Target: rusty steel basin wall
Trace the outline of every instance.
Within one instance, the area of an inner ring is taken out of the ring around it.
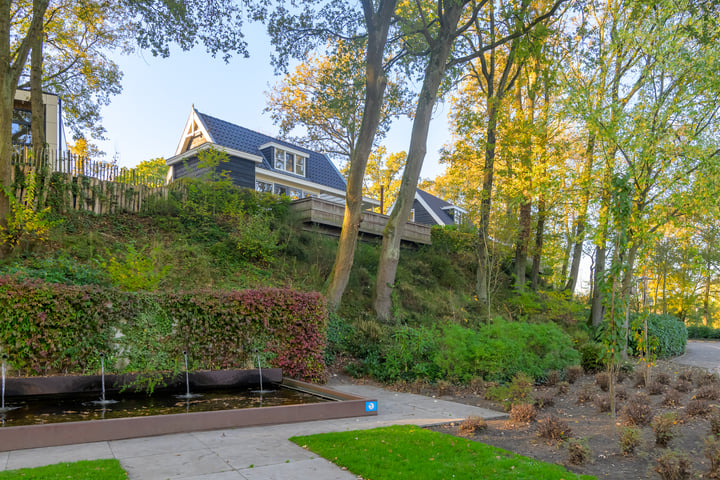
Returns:
[[[331,419],[377,415],[376,408],[370,412],[366,411],[366,402],[371,400],[329,389],[324,387],[290,379],[282,379],[282,385],[335,399],[337,401],[322,403],[254,408],[141,417],[123,418],[0,428],[0,451],[4,451],[143,437],[178,433],[298,422]]]

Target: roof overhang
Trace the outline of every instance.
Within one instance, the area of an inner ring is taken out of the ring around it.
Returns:
[[[415,198],[431,216],[435,221],[438,225],[445,226],[446,224],[428,204],[416,190]]]
[[[287,175],[273,170],[263,169],[265,168],[255,170],[256,179],[267,179],[290,185],[296,185],[300,187],[315,189],[343,198],[346,196],[346,191],[312,182],[295,176]],[[380,201],[367,197],[362,198],[363,203],[378,206],[380,205]]]
[[[249,160],[258,163],[262,163],[263,159],[261,156],[252,154],[238,150],[208,142],[207,142],[185,152],[176,155],[166,160],[167,165],[173,165],[183,160],[197,155],[200,151],[212,148],[225,153],[229,155]]]
[[[290,153],[304,157],[309,157],[311,152],[304,151],[288,146],[275,142],[268,142],[258,147],[260,151],[269,147],[274,147],[274,148],[283,150]]]

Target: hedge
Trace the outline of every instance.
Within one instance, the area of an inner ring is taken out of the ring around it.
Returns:
[[[685,352],[688,336],[688,331],[683,321],[672,315],[647,313],[648,329],[648,341],[653,353],[662,358],[680,355]],[[630,347],[637,353],[639,349],[637,339],[641,338],[643,329],[643,318],[637,314],[632,317],[632,326],[633,332],[630,336],[629,343]]]
[[[708,326],[687,326],[688,338],[695,339],[707,339],[720,340],[720,329],[716,329]]]
[[[57,373],[86,373],[97,369],[100,351],[110,359],[130,361],[125,371],[154,365],[160,368],[176,368],[184,350],[188,350],[194,368],[213,369],[247,367],[254,364],[256,355],[262,355],[270,366],[282,368],[284,375],[311,381],[321,380],[325,374],[323,359],[327,313],[323,297],[317,293],[304,293],[286,289],[271,289],[217,292],[203,291],[179,293],[159,293],[127,292],[94,286],[74,286],[0,277],[0,314],[4,320],[0,325],[0,349],[9,355],[9,365],[29,376]]]
[[[537,379],[543,378],[549,370],[561,370],[568,366],[578,364],[580,360],[579,353],[573,348],[571,338],[552,322],[544,323],[509,322],[502,319],[497,319],[491,323],[474,330],[455,325],[447,326],[442,336],[436,361],[442,375],[449,379],[466,382],[475,377],[482,377],[487,380],[498,381],[510,380],[516,373],[523,372]]]

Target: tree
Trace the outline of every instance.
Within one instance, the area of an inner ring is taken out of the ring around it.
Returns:
[[[281,136],[312,149],[326,153],[334,159],[344,163],[352,158],[360,129],[364,107],[365,85],[365,74],[362,54],[365,48],[364,38],[353,41],[335,40],[328,47],[329,53],[324,56],[312,55],[296,67],[294,73],[286,76],[267,93],[268,103],[266,110],[270,112],[274,123],[279,126]],[[388,82],[377,131],[374,140],[373,149],[386,134],[393,118],[407,113],[410,109],[408,95],[397,78]],[[305,131],[299,136],[290,136],[299,127]]]

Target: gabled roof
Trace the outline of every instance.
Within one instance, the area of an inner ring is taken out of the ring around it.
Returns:
[[[200,112],[194,108],[190,116],[195,115],[210,138],[206,139],[216,145],[255,156],[262,156],[263,161],[256,166],[273,171],[343,191],[346,189],[346,182],[338,170],[326,155],[302,147],[237,125]],[[307,155],[308,159],[306,163],[306,176],[304,177],[281,170],[276,170],[268,157],[261,152],[260,147],[269,143],[284,146]]]
[[[419,201],[436,221],[440,225],[452,225],[455,223],[453,219],[447,212],[447,208],[455,208],[463,212],[464,210],[442,199],[422,190],[418,189],[416,191],[415,199]]]

